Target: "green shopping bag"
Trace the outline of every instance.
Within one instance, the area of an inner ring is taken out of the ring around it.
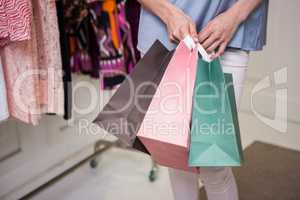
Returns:
[[[225,166],[240,166],[243,159],[237,111],[231,74],[224,74],[221,67],[219,59],[217,59],[209,63],[204,61],[203,59],[198,59],[197,74],[194,90],[192,119],[191,128],[191,137],[189,157],[189,165],[194,167]]]

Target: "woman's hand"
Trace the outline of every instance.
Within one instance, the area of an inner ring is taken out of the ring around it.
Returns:
[[[167,27],[168,32],[170,40],[173,42],[178,42],[185,38],[185,36],[189,35],[196,41],[194,42],[198,42],[197,32],[196,29],[196,25],[192,19],[181,11],[181,10],[175,7],[171,7],[170,10],[170,15],[167,15],[165,19],[163,19]]]
[[[216,53],[213,57],[213,59],[223,54],[229,42],[232,38],[241,22],[247,19],[248,15],[264,0],[238,0],[230,9],[223,13],[218,16],[214,19],[198,34],[199,42],[204,45],[204,47],[207,51],[212,52],[218,49]],[[166,24],[169,34],[170,39],[173,41],[179,41],[183,39],[188,34],[192,36],[196,42],[198,41],[196,32],[196,28],[195,24],[191,18],[183,13],[183,12],[172,4],[167,0],[138,0],[142,6],[146,8],[156,15]]]
[[[250,14],[263,0],[238,0],[230,9],[223,13],[218,16],[208,23],[206,27],[198,34],[199,41],[204,47],[208,52],[212,52],[217,51],[212,57],[213,60],[223,54],[228,44],[231,40],[240,24],[247,19]]]
[[[138,0],[141,4],[143,6],[159,17],[165,24],[167,28],[170,40],[173,42],[178,42],[183,39],[184,39],[185,36],[190,35],[193,37],[196,43],[198,40],[196,28],[196,26],[192,19],[181,10],[175,6],[167,0]]]
[[[234,35],[237,29],[241,22],[237,16],[237,12],[233,12],[236,10],[229,10],[221,14],[216,17],[206,25],[203,30],[199,32],[198,37],[199,41],[207,51],[211,53],[215,52],[212,56],[212,60],[218,57],[223,54],[228,44]]]

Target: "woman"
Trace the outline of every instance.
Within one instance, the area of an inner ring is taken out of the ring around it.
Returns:
[[[249,58],[249,51],[261,50],[266,41],[266,28],[268,0],[166,0],[139,0],[142,6],[140,21],[138,41],[138,48],[143,55],[150,47],[155,40],[159,39],[164,45],[170,49],[174,48],[179,41],[183,39],[186,35],[190,35],[194,38],[195,42],[200,42],[208,52],[215,52],[213,58],[221,57],[220,58],[224,73],[232,73],[237,104],[239,104],[244,80]],[[201,168],[200,178],[203,182],[209,200],[238,200],[238,193],[234,177],[230,168],[226,167],[218,168]],[[170,169],[170,179],[174,194],[175,200],[198,200],[198,176],[194,174],[172,169]]]

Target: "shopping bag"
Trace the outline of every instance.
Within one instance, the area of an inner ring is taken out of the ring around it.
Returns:
[[[190,168],[188,165],[188,151],[192,101],[194,82],[196,77],[197,53],[197,49],[191,49],[186,40],[183,40],[177,47],[153,98],[139,130],[137,136],[149,151],[152,157],[157,163],[165,166],[187,171],[198,172],[197,168]]]
[[[243,159],[237,112],[231,74],[224,74],[221,67],[219,59],[216,59],[209,63],[199,58],[197,69],[197,76],[194,91],[191,134],[191,139],[189,157],[189,165],[201,167],[206,166],[240,166]]]
[[[140,141],[136,137],[137,131],[139,128],[153,96],[168,64],[172,56],[172,52],[168,50],[158,41],[156,41],[144,56],[137,64],[133,70],[120,86],[94,121],[98,125],[121,140],[125,144],[148,154],[148,152]]]

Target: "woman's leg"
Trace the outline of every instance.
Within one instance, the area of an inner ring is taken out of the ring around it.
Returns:
[[[236,184],[234,176],[230,167],[221,167],[217,168],[211,167],[209,168],[201,168],[200,178],[203,182],[209,200],[238,200],[238,193]],[[240,99],[242,95],[243,86],[248,64],[249,56],[247,52],[243,51],[230,49],[221,57],[221,63],[224,73],[232,73],[237,107],[239,107]],[[198,199],[198,179],[197,175],[173,169],[169,169],[171,183],[175,199],[176,200],[191,200]]]
[[[245,51],[232,49],[228,49],[220,59],[222,67],[224,73],[230,73],[232,74],[235,97],[237,106],[237,110],[239,108],[240,102],[242,95],[244,85],[244,81],[246,76],[247,68],[248,70],[249,53]]]
[[[169,174],[174,197],[174,200],[197,200],[199,199],[198,192],[199,187],[198,186],[198,174],[194,173],[190,173],[185,171],[169,168]]]
[[[234,176],[230,167],[226,167],[214,168],[210,167],[208,168],[201,168],[199,176],[203,183],[205,188],[208,200],[238,200],[238,193],[236,184]]]

